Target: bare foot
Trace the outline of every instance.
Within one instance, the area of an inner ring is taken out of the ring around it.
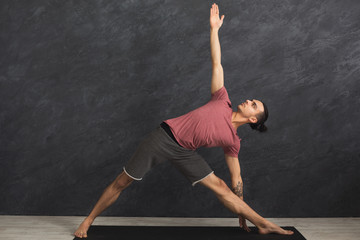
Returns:
[[[78,237],[79,238],[87,238],[87,232],[89,228],[93,221],[87,218],[80,224],[80,225],[74,234],[74,236]]]
[[[259,232],[260,234],[264,234],[275,233],[285,235],[291,235],[295,232],[289,230],[285,230],[273,223],[269,221],[268,221],[267,225],[264,228],[260,227],[259,228]]]

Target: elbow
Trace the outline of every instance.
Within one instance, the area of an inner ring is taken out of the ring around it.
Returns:
[[[212,68],[215,70],[222,70],[222,66],[220,61],[212,61]]]

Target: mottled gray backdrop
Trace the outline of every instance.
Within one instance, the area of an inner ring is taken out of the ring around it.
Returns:
[[[205,104],[210,99],[211,61],[209,39],[209,16],[211,1],[141,0],[121,1],[0,1],[0,214],[45,215],[87,215],[107,185],[111,183],[131,156],[144,135],[159,125],[162,120],[179,116]],[[219,31],[226,86],[234,108],[244,100],[255,98],[263,101],[269,106],[268,132],[263,134],[254,131],[246,125],[239,128],[238,133],[242,141],[239,157],[244,181],[244,200],[263,217],[360,217],[359,109],[360,37],[360,4],[358,0],[289,0],[285,1],[267,0],[232,0],[219,2],[220,14],[225,14],[224,24]],[[133,183],[103,215],[120,216],[222,217],[234,217],[209,190],[199,185],[194,187],[168,162],[149,171],[142,182]],[[230,183],[230,178],[221,148],[206,149],[202,148],[198,151],[209,163],[219,177]]]

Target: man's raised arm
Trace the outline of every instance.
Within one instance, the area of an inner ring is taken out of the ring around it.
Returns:
[[[221,52],[219,39],[218,32],[223,22],[224,16],[223,14],[220,20],[219,15],[219,10],[217,4],[213,3],[212,8],[210,10],[210,42],[212,62],[212,74],[211,87],[211,91],[212,95],[214,93],[221,88],[224,84],[224,76],[223,69],[221,63]]]

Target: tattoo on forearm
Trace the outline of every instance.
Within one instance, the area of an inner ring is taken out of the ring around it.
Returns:
[[[233,192],[239,197],[243,197],[243,187],[241,182],[239,180],[236,186],[236,187],[233,188]]]

